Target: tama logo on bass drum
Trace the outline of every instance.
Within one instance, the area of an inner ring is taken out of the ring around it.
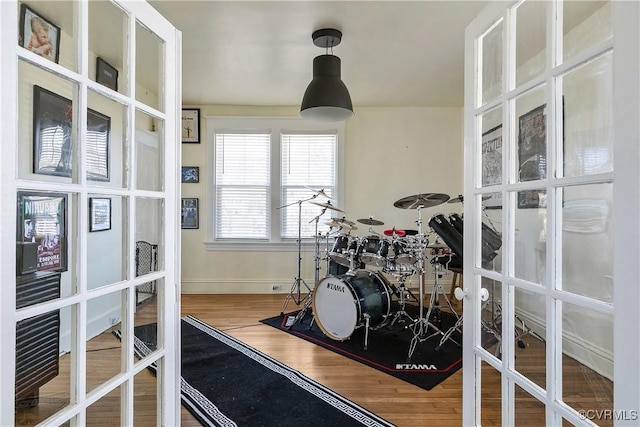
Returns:
[[[344,286],[342,286],[332,283],[327,283],[327,287],[328,289],[343,293],[345,293],[345,289]]]

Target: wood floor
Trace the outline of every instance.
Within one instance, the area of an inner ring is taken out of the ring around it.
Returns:
[[[271,295],[182,295],[182,315],[192,315],[303,373],[398,426],[454,426],[462,424],[462,369],[431,390],[427,391],[260,323],[261,319],[281,314],[285,294]],[[565,362],[564,399],[576,408],[593,409],[612,409],[612,383],[570,359]],[[34,425],[68,404],[70,393],[69,356],[61,357],[61,374],[41,389],[41,403],[37,407],[16,411],[16,425]],[[92,388],[119,372],[120,360],[120,343],[107,331],[87,343],[89,371],[87,389]],[[156,425],[155,377],[144,369],[136,376],[134,398],[135,426]],[[482,374],[482,425],[500,425],[501,402],[500,377],[494,369],[485,365]],[[539,366],[544,357],[544,343],[529,335],[523,338],[527,348],[517,350],[517,368],[536,381],[544,381],[544,367]],[[119,412],[120,404],[119,391],[115,392],[92,405],[87,415],[87,425],[120,425]],[[544,406],[516,387],[516,421],[519,426],[544,426]],[[142,307],[136,317],[136,325],[155,320],[154,303]],[[182,406],[181,421],[183,426],[197,426],[201,424]],[[285,311],[292,311],[298,307],[290,301]],[[436,345],[428,341],[418,345]],[[604,426],[613,424],[600,421]],[[313,426],[313,420],[309,420],[309,426]]]

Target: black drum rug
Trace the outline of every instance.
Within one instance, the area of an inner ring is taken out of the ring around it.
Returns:
[[[388,422],[302,374],[251,347],[191,316],[184,316],[181,322],[181,388],[182,404],[205,426],[287,426],[302,425],[335,426],[394,426]],[[155,348],[156,323],[137,327],[134,331],[136,352],[139,358],[149,353]]]
[[[380,327],[369,332],[367,342],[367,349],[365,349],[365,328],[361,327],[355,330],[349,339],[343,341],[329,338],[321,331],[313,317],[310,307],[302,319],[290,326],[298,311],[262,320],[261,322],[342,355],[427,390],[431,389],[450,376],[462,367],[462,347],[456,343],[462,343],[461,333],[457,330],[450,336],[456,341],[446,340],[440,345],[442,334],[434,335],[422,342],[418,341],[410,360],[408,356],[411,342],[414,336],[413,332],[405,326],[411,322],[405,318],[405,323],[398,322]],[[439,329],[446,332],[457,320],[455,315],[442,311],[439,319],[432,319],[440,324]],[[407,312],[416,319],[417,307],[407,306]],[[422,338],[427,338],[435,332],[431,327]]]

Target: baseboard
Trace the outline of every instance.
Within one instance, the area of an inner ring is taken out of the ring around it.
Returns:
[[[571,333],[565,332],[562,347],[564,354],[572,358],[612,381],[613,381],[613,355],[612,350],[604,348],[588,341],[583,338]],[[545,337],[545,323],[543,319],[529,312],[516,309],[516,314],[524,321],[526,326],[541,337]]]
[[[294,283],[293,279],[244,280],[233,279],[183,279],[181,282],[181,294],[286,294],[291,291]],[[432,277],[425,280],[424,287],[425,294],[431,293],[435,282]],[[407,283],[409,289],[416,294],[419,290],[419,280],[416,278]],[[438,281],[442,286],[444,292],[448,292],[451,280],[445,276]],[[385,275],[389,282],[397,286],[399,281],[390,275]],[[309,281],[305,280],[307,286],[312,290],[315,286],[314,280]]]

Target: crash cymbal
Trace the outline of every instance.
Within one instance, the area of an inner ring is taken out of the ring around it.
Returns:
[[[396,201],[394,204],[395,207],[405,209],[416,209],[420,207],[426,208],[434,206],[439,205],[445,202],[450,198],[448,195],[440,193],[422,193],[424,194],[419,194],[405,197]]]
[[[450,199],[447,203],[463,203],[464,201],[464,197],[463,195],[459,195],[455,198]],[[483,195],[482,197],[482,201],[488,200],[492,197],[488,195]]]
[[[340,212],[344,212],[343,210],[338,208],[334,206],[329,202],[323,203],[312,201],[310,201],[310,203],[324,208]]]
[[[327,198],[331,198],[325,193],[324,189],[321,189],[317,190],[311,187],[305,185],[305,188],[314,192],[316,196],[322,196]]]
[[[360,223],[368,225],[376,225],[374,226],[384,225],[384,222],[377,220],[376,220],[371,217],[367,218],[359,219],[357,221]]]

